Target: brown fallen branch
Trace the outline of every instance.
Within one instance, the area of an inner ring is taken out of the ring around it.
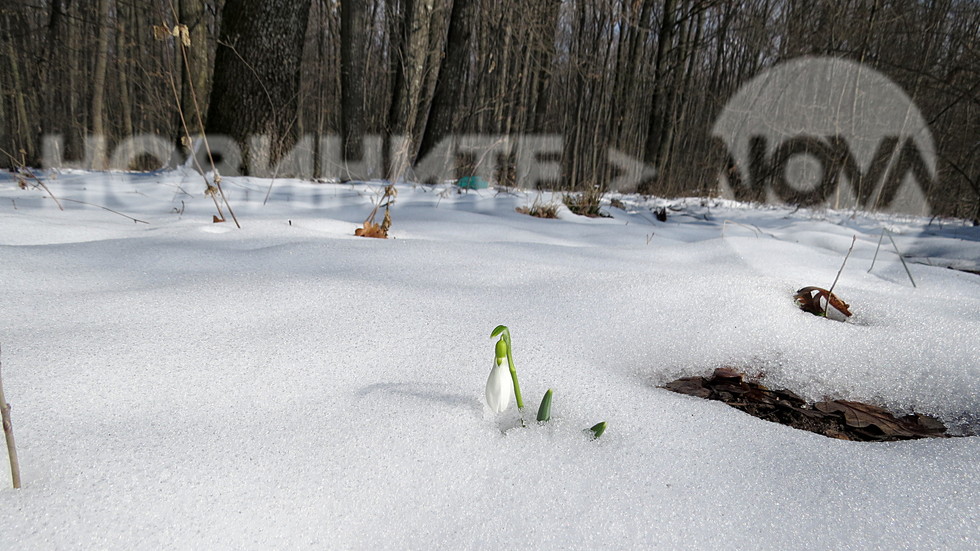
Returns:
[[[10,405],[6,401],[3,390],[2,377],[2,361],[0,361],[0,416],[5,437],[12,478],[13,488],[18,489],[21,487],[20,471],[10,416]]]

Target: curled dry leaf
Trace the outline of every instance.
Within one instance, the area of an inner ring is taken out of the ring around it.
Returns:
[[[841,313],[846,318],[852,316],[848,304],[834,294],[827,290],[819,287],[808,286],[798,290],[794,298],[801,309],[809,313],[820,316],[826,316],[830,307]]]

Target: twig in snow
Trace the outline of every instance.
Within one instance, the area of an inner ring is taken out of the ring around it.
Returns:
[[[832,295],[834,289],[843,270],[847,260],[853,249],[856,242],[856,234],[852,238],[852,242],[839,270],[835,279],[828,292],[828,295]],[[829,298],[825,310],[825,316],[830,306]]]
[[[893,238],[890,232],[888,232],[889,239],[893,245],[898,256],[913,286],[913,287],[917,287],[915,282],[905,261],[903,256],[898,248],[896,243]]]
[[[756,229],[745,224],[730,220],[725,219],[723,223],[722,234],[724,234],[726,228],[729,223],[748,229],[754,233],[756,238],[760,237],[759,233]]]
[[[213,183],[208,181],[204,171],[197,160],[196,153],[193,148],[188,124],[181,103],[173,71],[169,71],[167,75],[169,79],[187,146],[190,150],[192,160],[202,175],[206,186],[205,194],[211,196],[219,214],[213,217],[214,222],[224,222],[225,218],[218,200],[219,196],[232,218],[237,228],[242,228],[221,186],[221,177],[215,165],[213,154],[209,144],[205,130],[201,107],[198,102],[198,96],[192,80],[188,81],[191,97],[194,107],[194,113],[203,144],[207,153],[213,176]],[[190,73],[191,71],[186,50],[191,44],[186,25],[177,23],[172,30],[164,26],[160,27],[154,26],[155,35],[158,28],[165,31],[159,34],[158,39],[175,38],[175,44],[180,49],[185,69]],[[173,1],[171,0],[170,7],[175,21],[179,21],[178,13]]]
[[[0,150],[10,158],[14,165],[17,165],[19,171],[23,174],[25,174],[36,182],[55,202],[60,210],[65,210],[59,200],[50,190],[46,185],[31,169],[26,166],[25,162],[19,162],[15,157],[5,150],[1,149]]]
[[[2,372],[0,372],[0,416],[5,437],[12,478],[13,488],[18,489],[21,487],[20,471],[10,416],[10,406],[6,401],[3,390],[2,379]],[[2,370],[2,361],[0,361],[0,370]]]
[[[107,211],[129,219],[136,223],[150,224],[148,222],[135,218],[120,212],[101,205],[98,205],[78,200],[66,198],[65,197],[64,201],[90,206],[102,209]]]
[[[877,256],[885,233],[888,229],[882,228],[882,233],[881,233],[871,265],[869,268],[868,272],[869,274],[872,270],[876,261]]]
[[[882,233],[879,240],[871,266],[868,271],[869,274],[873,268],[884,236],[887,234],[908,276],[913,287],[917,287],[903,256],[899,249],[890,232],[886,228],[882,228]]]

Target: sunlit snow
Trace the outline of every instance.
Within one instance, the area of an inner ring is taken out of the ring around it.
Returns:
[[[25,487],[10,489],[5,452],[0,452],[0,549],[612,549],[976,549],[980,544],[980,437],[871,444],[840,441],[759,420],[723,404],[670,393],[656,385],[726,365],[765,375],[765,385],[791,389],[808,399],[842,398],[935,415],[960,433],[980,430],[980,276],[961,270],[980,270],[980,229],[958,221],[741,204],[712,199],[669,200],[620,197],[626,210],[605,205],[612,218],[586,219],[562,210],[557,221],[517,214],[514,208],[554,197],[492,189],[459,193],[451,186],[399,186],[388,241],[352,236],[381,194],[380,184],[309,184],[229,177],[223,184],[242,227],[210,221],[216,212],[199,176],[178,172],[141,175],[68,173],[42,175],[64,211],[42,189],[20,189],[13,175],[0,175],[0,337],[4,387],[12,412]],[[529,423],[518,429],[516,408],[493,415],[484,398],[498,324],[509,325]],[[802,286],[830,287],[855,234],[858,240],[835,289],[856,314],[846,324],[819,318],[796,309],[791,295]],[[532,419],[546,389],[555,391],[551,423],[540,427]],[[882,229],[889,230],[909,262],[915,288],[886,236],[870,269]],[[601,420],[609,426],[598,441],[582,431]],[[670,205],[667,222],[658,222],[650,208]]]

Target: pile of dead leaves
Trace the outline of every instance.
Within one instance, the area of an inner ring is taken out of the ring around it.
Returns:
[[[676,380],[663,386],[667,390],[711,400],[718,400],[759,418],[839,439],[857,441],[891,441],[950,436],[942,422],[930,416],[916,414],[897,417],[883,408],[865,403],[842,400],[834,400],[808,403],[790,390],[772,390],[758,383],[746,380],[744,375],[732,368],[724,367],[715,370],[711,377],[687,377]]]

